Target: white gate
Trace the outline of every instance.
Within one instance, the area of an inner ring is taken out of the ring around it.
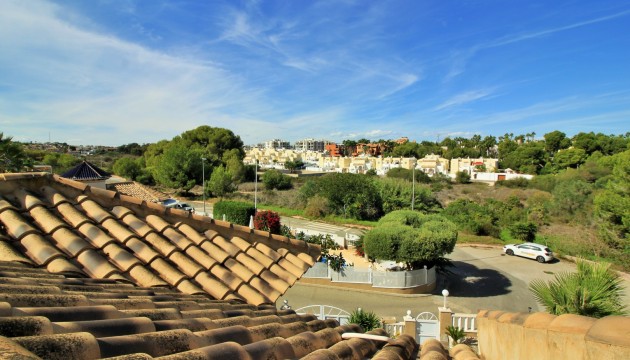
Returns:
[[[312,314],[316,316],[319,320],[333,319],[338,321],[341,326],[349,323],[350,313],[342,309],[333,306],[325,305],[309,305],[295,310],[296,313],[301,315],[306,314]]]
[[[439,321],[435,314],[428,312],[424,312],[419,314],[416,318],[416,340],[420,345],[427,339],[433,338],[438,340],[439,336]]]

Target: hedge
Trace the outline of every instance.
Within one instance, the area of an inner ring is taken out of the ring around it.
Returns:
[[[245,226],[249,226],[250,218],[255,215],[255,210],[254,206],[248,203],[232,201],[221,201],[214,204],[213,211],[213,218],[219,220],[223,220],[223,214],[226,218],[226,221]]]

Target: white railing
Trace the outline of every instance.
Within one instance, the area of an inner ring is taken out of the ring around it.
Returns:
[[[429,269],[426,268],[409,271],[377,271],[370,268],[367,269],[357,268],[350,266],[345,267],[339,271],[334,271],[327,263],[317,262],[302,276],[305,278],[328,278],[333,282],[370,284],[376,288],[385,288],[404,289],[436,283],[436,273],[434,267]]]
[[[454,313],[452,316],[452,325],[456,327],[460,328],[464,330],[464,332],[473,333],[477,333],[476,322],[476,314],[472,314]]]
[[[399,322],[398,323],[394,323],[384,324],[384,329],[390,337],[395,337],[404,333],[405,322]]]

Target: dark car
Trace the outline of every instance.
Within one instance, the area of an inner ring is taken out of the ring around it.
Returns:
[[[175,204],[174,208],[185,210],[189,212],[194,213],[194,208],[190,205],[186,203],[178,203],[176,204]]]

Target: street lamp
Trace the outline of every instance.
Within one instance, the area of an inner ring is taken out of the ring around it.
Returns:
[[[206,215],[206,210],[205,191],[205,162],[207,159],[202,157],[201,159],[202,161],[202,185],[203,205],[203,213],[205,217]]]
[[[442,290],[442,294],[444,298],[444,302],[443,307],[446,308],[447,308],[447,298],[449,295],[449,291],[447,289],[443,289],[445,290]]]
[[[258,178],[257,173],[258,161],[259,160],[255,159],[255,214],[257,211],[257,188]]]
[[[412,170],[412,195],[411,208],[412,212],[414,210],[415,200],[415,164]]]

